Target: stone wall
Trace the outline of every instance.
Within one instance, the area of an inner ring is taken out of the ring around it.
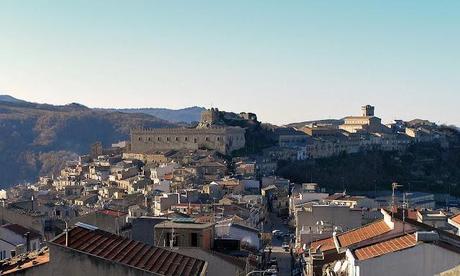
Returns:
[[[187,149],[194,150],[204,148],[216,150],[224,154],[227,154],[233,151],[244,147],[245,143],[245,129],[238,127],[214,127],[201,129],[175,128],[147,129],[131,130],[131,138],[132,152],[139,153],[148,153],[162,151]]]

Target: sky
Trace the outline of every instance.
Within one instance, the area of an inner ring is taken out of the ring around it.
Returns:
[[[55,104],[80,103],[90,107],[157,107],[180,108],[190,106],[217,107],[221,110],[255,112],[262,121],[279,124],[317,119],[336,118],[360,114],[360,105],[371,104],[376,106],[376,114],[384,120],[423,118],[440,123],[460,125],[460,1],[389,0],[285,1],[255,0],[201,1],[188,0],[140,1],[64,0],[32,1],[0,0],[0,93],[35,102]]]

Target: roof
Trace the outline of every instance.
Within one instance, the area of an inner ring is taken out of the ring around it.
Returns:
[[[239,228],[243,230],[255,233],[260,234],[260,231],[258,229],[251,227],[238,223],[235,223],[233,222],[229,224],[224,223],[226,224],[219,223],[221,224],[216,224],[216,227],[234,227]]]
[[[155,228],[166,228],[185,229],[206,229],[211,227],[215,224],[211,223],[201,223],[191,222],[193,223],[187,222],[183,222],[165,221],[155,225]]]
[[[337,193],[332,195],[331,195],[325,198],[324,200],[328,201],[326,200],[334,201],[332,200],[349,201],[356,201],[361,200],[366,198],[363,196],[357,196],[345,195],[342,193]]]
[[[32,239],[37,239],[41,237],[41,235],[32,230],[30,230],[20,225],[16,224],[7,224],[0,227],[7,229],[12,232],[13,232],[18,235],[23,236],[25,236],[26,233],[29,233],[29,238]]]
[[[75,250],[81,253],[98,257],[113,262],[141,270],[150,272],[157,275],[200,275],[205,268],[206,262],[202,260],[180,254],[176,252],[146,244],[106,232],[98,229],[92,230],[77,226],[71,229],[68,234],[68,246],[65,245],[66,237],[63,233],[49,243]]]
[[[49,249],[44,250],[39,252],[33,251],[35,252],[26,253],[3,261],[0,265],[0,271],[1,275],[7,275],[11,274],[15,275],[18,273],[36,266],[40,266],[49,262]]]
[[[324,252],[327,251],[334,249],[335,249],[335,245],[334,241],[332,237],[331,237],[329,238],[328,238],[316,241],[312,243],[311,242],[310,248],[315,251],[320,250]]]
[[[357,249],[354,252],[358,260],[365,260],[377,257],[379,256],[413,247],[417,244],[415,234],[409,234],[374,244]]]
[[[106,209],[102,210],[96,211],[96,213],[101,214],[102,214],[115,217],[120,217],[125,216],[128,214],[125,212],[114,210],[109,209]]]
[[[346,247],[350,245],[354,244],[373,238],[391,231],[391,229],[384,220],[379,220],[359,228],[337,235],[337,238],[341,247]]]
[[[450,220],[458,224],[460,224],[460,214],[456,214],[458,215],[454,215],[454,216],[450,218]]]

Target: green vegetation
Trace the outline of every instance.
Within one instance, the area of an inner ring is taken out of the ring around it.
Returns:
[[[388,190],[391,183],[395,181],[404,185],[406,190],[412,190],[443,193],[450,192],[455,195],[460,195],[460,147],[458,143],[453,144],[447,149],[441,148],[439,144],[428,143],[426,144],[414,144],[405,153],[375,151],[349,155],[345,155],[335,157],[301,162],[287,162],[283,161],[279,163],[278,174],[296,183],[311,182],[316,182],[330,191],[340,191],[344,188],[348,191],[368,191],[376,189]]]

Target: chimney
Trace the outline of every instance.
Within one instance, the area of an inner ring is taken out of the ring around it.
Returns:
[[[26,252],[29,252],[30,250],[30,232],[26,232],[24,235],[26,239]]]

